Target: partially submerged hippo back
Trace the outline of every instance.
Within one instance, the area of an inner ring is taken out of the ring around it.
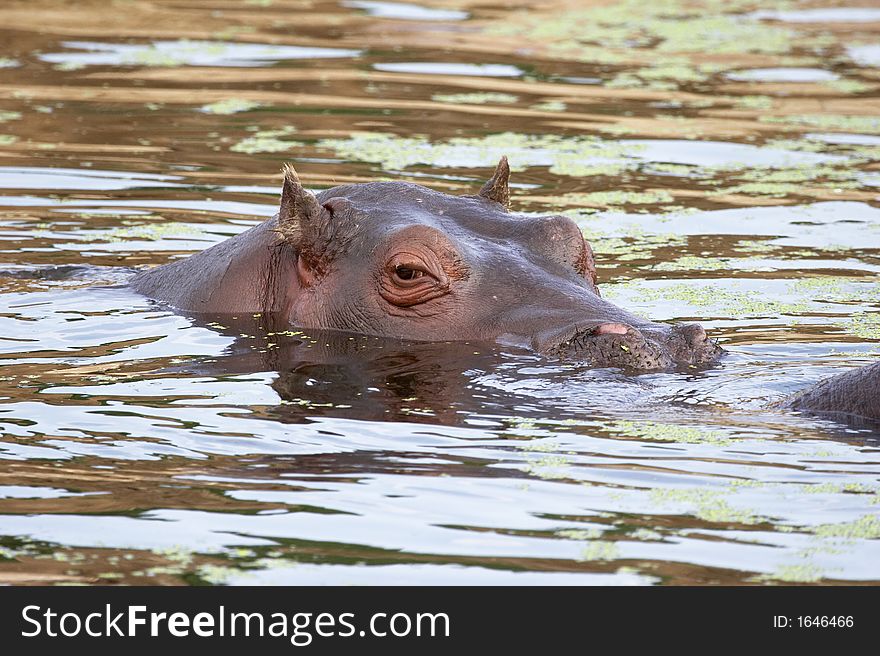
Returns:
[[[857,426],[862,424],[880,427],[880,362],[875,364],[855,369],[823,380],[809,388],[794,395],[781,403],[779,407],[824,416]]]
[[[705,363],[716,359],[722,351],[698,325],[666,325],[643,320],[600,298],[592,250],[574,221],[564,216],[526,216],[509,212],[508,163],[503,157],[493,176],[476,196],[451,196],[411,183],[383,182],[340,186],[320,192],[316,197],[302,187],[293,169],[286,166],[279,215],[245,232],[189,258],[140,273],[132,282],[133,289],[185,311],[221,313],[263,312],[279,314],[297,326],[424,341],[494,340],[528,346],[539,351],[596,365],[646,370]]]

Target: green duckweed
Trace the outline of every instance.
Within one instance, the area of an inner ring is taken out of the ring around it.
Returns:
[[[602,541],[591,541],[586,543],[580,555],[580,559],[586,561],[604,561],[619,559],[619,550],[616,544],[612,542]]]
[[[439,143],[432,142],[425,137],[401,137],[386,133],[352,133],[348,139],[320,139],[315,145],[319,148],[334,151],[338,156],[351,160],[378,164],[385,170],[404,169],[418,164],[435,167],[454,166],[494,166],[503,155],[508,155],[513,170],[523,170],[531,166],[548,166],[551,173],[573,176],[583,176],[595,171],[611,174],[638,165],[636,160],[625,161],[626,156],[639,149],[589,136],[565,137],[558,135],[528,135],[508,132],[493,134],[478,138],[455,138]]]
[[[505,93],[481,92],[474,92],[472,93],[444,94],[434,94],[431,99],[437,102],[459,104],[510,104],[518,101],[518,96]]]
[[[210,114],[229,115],[252,110],[261,106],[260,103],[238,98],[229,98],[205,105],[200,108],[201,111]]]
[[[816,565],[808,563],[803,564],[785,565],[780,566],[772,573],[759,577],[759,580],[768,581],[777,581],[789,583],[811,583],[819,581],[825,578],[824,571]]]
[[[761,121],[769,123],[778,123],[808,126],[825,130],[839,130],[851,132],[874,134],[880,134],[880,117],[863,115],[838,115],[812,114],[810,115],[797,115],[760,117]]]
[[[863,312],[855,315],[844,324],[847,331],[856,336],[865,339],[880,339],[880,313],[867,313]]]
[[[607,424],[607,428],[615,433],[654,441],[671,442],[689,444],[701,444],[705,443],[717,445],[729,444],[730,440],[724,433],[695,427],[653,422],[638,422],[621,420]]]
[[[283,140],[278,137],[286,137],[296,131],[293,128],[289,127],[281,130],[257,131],[254,135],[241,140],[230,148],[230,151],[249,154],[285,152],[295,147],[300,147],[304,145],[300,142]]]
[[[812,530],[818,537],[827,538],[860,539],[876,539],[880,538],[880,517],[876,514],[868,514],[850,522],[846,522],[830,524],[825,524],[814,527]]]

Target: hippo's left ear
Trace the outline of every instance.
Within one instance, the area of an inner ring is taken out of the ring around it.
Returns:
[[[492,177],[483,186],[479,192],[479,196],[498,203],[502,205],[505,209],[509,209],[510,201],[509,181],[510,171],[508,160],[506,156],[502,156],[498,164]]]
[[[318,203],[317,198],[303,187],[292,165],[285,164],[283,168],[284,178],[278,220],[278,230],[285,241],[293,245],[301,254],[310,252],[329,227],[330,217],[329,211]]]

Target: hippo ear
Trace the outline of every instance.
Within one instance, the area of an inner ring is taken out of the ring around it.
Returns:
[[[508,184],[509,180],[510,172],[508,161],[506,156],[502,156],[498,164],[492,177],[483,186],[479,192],[479,196],[501,204],[505,209],[509,209],[510,201],[510,193]]]
[[[300,251],[311,250],[310,246],[316,241],[317,237],[325,232],[328,226],[330,215],[327,209],[320,205],[314,195],[307,191],[301,184],[297,174],[290,164],[285,164],[283,168],[284,177],[278,221],[278,231],[286,242],[290,243]]]

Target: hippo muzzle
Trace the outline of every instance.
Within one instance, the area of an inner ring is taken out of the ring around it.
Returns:
[[[714,340],[709,339],[704,329],[699,324],[675,324],[671,325],[653,324],[637,327],[623,323],[595,323],[575,326],[542,340],[536,344],[538,350],[565,360],[573,360],[600,367],[616,367],[624,369],[645,371],[672,369],[681,366],[693,366],[709,363],[718,359],[724,351]]]

